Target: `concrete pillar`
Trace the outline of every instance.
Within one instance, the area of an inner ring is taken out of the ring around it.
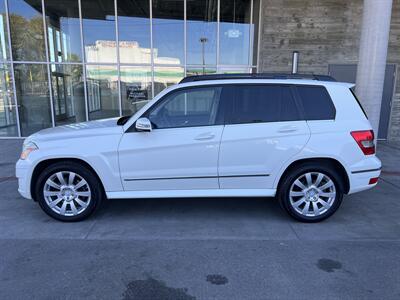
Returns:
[[[359,56],[356,81],[356,93],[364,107],[377,137],[378,132],[380,113],[387,54],[390,26],[392,6],[392,0],[364,0]]]

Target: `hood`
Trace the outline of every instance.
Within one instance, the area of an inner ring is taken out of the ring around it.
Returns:
[[[37,141],[49,141],[62,139],[63,140],[67,139],[76,138],[111,135],[119,134],[123,134],[123,127],[116,124],[118,119],[118,118],[114,118],[110,119],[105,119],[93,121],[78,123],[54,127],[55,128],[47,128],[35,133],[27,138],[27,140],[36,142]]]

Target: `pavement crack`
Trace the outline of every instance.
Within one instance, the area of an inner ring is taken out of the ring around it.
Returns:
[[[301,240],[301,239],[292,225],[292,223],[289,223],[289,226],[293,232],[296,237],[297,240]]]
[[[89,229],[86,235],[85,234],[84,240],[87,240],[94,227],[97,222],[97,220],[95,219]]]
[[[396,188],[400,189],[400,186],[394,183],[393,183],[390,181],[386,179],[383,179],[381,176],[380,179],[386,183],[387,183],[395,187]]]

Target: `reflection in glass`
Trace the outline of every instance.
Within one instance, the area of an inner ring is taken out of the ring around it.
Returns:
[[[121,89],[122,107],[123,115],[132,115],[145,105],[148,101],[152,99],[151,76],[151,67],[141,67],[121,66],[120,69]]]
[[[117,61],[115,23],[114,0],[102,0],[101,2],[90,0],[81,0],[82,13],[83,33],[86,61],[99,63],[104,62],[108,63]]]
[[[149,0],[118,0],[118,16],[120,63],[144,63],[151,64],[150,30],[149,7]]]
[[[81,122],[86,121],[85,107],[83,78],[81,65],[59,65],[53,64],[51,67],[51,71],[53,100],[53,104],[56,126],[77,122]]]
[[[184,76],[184,71],[183,67],[155,67],[154,70],[154,96],[156,95],[169,86],[178,83]]]
[[[5,8],[5,4],[4,0],[0,0],[0,61],[4,61],[9,59],[9,50],[8,39],[7,24],[7,20]]]
[[[27,1],[17,0],[8,1],[9,7],[10,24],[13,59],[23,61],[46,61],[45,50],[45,45],[42,12],[41,0],[31,0]]]
[[[200,75],[209,74],[215,74],[216,72],[216,68],[212,68],[199,66],[200,67],[187,67],[186,74],[186,76]]]
[[[59,0],[46,0],[45,3],[46,21],[48,38],[49,58],[51,62],[78,62],[82,60],[81,58],[82,54],[81,50],[80,29],[78,1],[76,0],[63,0],[63,4],[61,6]]]
[[[16,91],[19,107],[19,116],[22,136],[27,136],[44,128],[50,127],[52,126],[50,110],[49,89],[48,82],[47,67],[43,64],[14,64],[14,68]]]
[[[249,64],[250,30],[250,22],[251,0],[237,0],[233,1],[229,0],[220,0],[220,53],[219,62],[220,64],[243,65]]]
[[[200,87],[196,88],[189,88],[168,94],[164,100],[152,110],[148,117],[156,129],[167,128],[191,127],[198,126],[205,126],[214,125],[216,120],[219,101],[222,88],[220,87]]]
[[[241,73],[252,73],[252,69],[250,68],[244,68],[226,67],[221,67],[218,69],[218,73],[224,74]]]
[[[0,137],[9,136],[18,136],[17,123],[16,110],[17,108],[14,102],[13,93],[12,82],[12,78],[10,72],[10,65],[6,64],[0,64]]]
[[[117,66],[112,65],[86,65],[87,87],[87,91],[89,114],[89,119],[91,120],[114,117],[119,116],[118,77]]]
[[[249,62],[252,63],[255,67],[257,64],[257,60],[258,42],[259,28],[260,6],[260,0],[254,0],[253,3],[253,21],[252,19],[253,24],[251,26],[251,36],[253,40],[252,46],[254,48],[249,50],[252,51],[252,61]]]
[[[184,64],[184,0],[171,0],[169,1],[152,1],[153,25],[153,30],[154,64]]]
[[[217,16],[218,0],[202,0],[198,1],[187,1],[187,64],[194,64],[209,65],[216,64],[217,31]]]

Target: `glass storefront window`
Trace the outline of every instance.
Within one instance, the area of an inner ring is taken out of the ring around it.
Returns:
[[[122,105],[122,115],[132,115],[145,105],[148,101],[152,99],[152,88],[151,83],[152,79],[150,67],[132,66],[121,66],[120,69],[121,91]]]
[[[115,23],[114,0],[102,0],[100,5],[99,1],[87,0],[81,0],[82,13],[83,33],[86,61],[93,63],[116,63],[117,61],[116,32]]]
[[[10,71],[10,65],[6,64],[0,64],[0,137],[11,136],[18,136],[17,121],[16,110],[17,108],[14,102],[11,72]]]
[[[250,38],[254,39],[252,45],[253,49],[250,49],[252,55],[252,59],[251,63],[255,66],[257,65],[258,43],[258,39],[259,33],[260,28],[259,28],[260,7],[260,0],[254,0],[253,3],[253,18],[251,28]]]
[[[19,116],[22,136],[28,136],[33,133],[42,129],[52,126],[51,117],[49,91],[47,68],[47,66],[43,64],[14,64],[14,68],[16,91],[19,107]]]
[[[43,128],[59,125],[111,117],[133,114],[156,95],[169,86],[178,83],[184,76],[223,73],[254,73],[257,60],[258,29],[260,6],[260,0],[100,0],[49,0],[0,0],[0,136],[18,136],[19,131],[24,137]],[[15,78],[11,77],[13,64],[15,69]],[[14,103],[14,94],[17,98],[18,110]]]
[[[119,116],[119,106],[118,83],[118,74],[117,67],[113,65],[86,65],[88,107],[89,111],[89,119],[92,120],[115,117]]]
[[[224,74],[241,73],[253,73],[252,70],[252,68],[245,68],[227,67],[219,67],[218,69],[218,73]]]
[[[10,24],[13,59],[21,61],[46,61],[45,48],[45,40],[42,13],[42,4],[40,0],[32,0],[28,1],[16,0],[8,1],[9,7]]]
[[[79,9],[77,0],[64,0],[61,6],[59,0],[45,0],[45,6],[46,20],[49,54],[49,58],[51,62],[78,62],[82,61],[81,37],[80,32]]]
[[[5,0],[0,0],[0,61],[5,61],[9,59],[8,31],[7,30],[7,20],[5,8]]]
[[[200,66],[196,67],[187,67],[186,74],[186,76],[200,75],[211,74],[215,74],[217,71],[215,67],[205,67]]]
[[[249,65],[250,29],[251,0],[237,0],[233,1],[229,0],[220,0],[220,44],[219,63],[223,65]]]
[[[202,0],[198,1],[187,1],[187,63],[192,64],[211,65],[216,64],[217,48],[217,24],[218,2],[217,0]]]
[[[173,64],[175,65],[184,64],[184,0],[173,0],[169,1],[152,1],[153,25],[153,38],[154,64]]]
[[[135,1],[131,0],[118,0],[118,15],[119,37],[119,41],[120,63],[130,63],[151,64],[151,50],[150,35],[149,0],[139,0]]]
[[[184,71],[183,67],[176,67],[170,66],[172,67],[155,67],[154,70],[154,96],[156,95],[169,86],[178,83],[184,76]]]
[[[53,103],[55,122],[57,126],[78,122],[82,122],[86,121],[84,90],[82,66],[80,65],[61,65],[53,64],[51,67],[51,72]]]

